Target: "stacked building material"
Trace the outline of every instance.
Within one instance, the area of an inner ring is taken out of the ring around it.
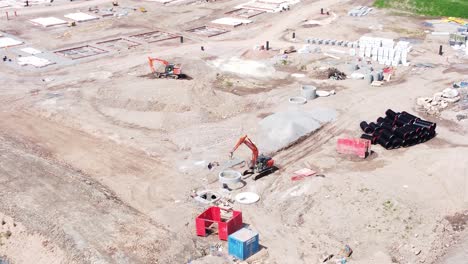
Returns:
[[[351,10],[348,13],[349,16],[359,16],[357,17],[365,16],[370,13],[373,9],[373,8],[366,6],[359,6],[355,7]]]
[[[445,88],[442,92],[438,92],[434,93],[432,97],[421,97],[416,100],[417,108],[418,111],[423,111],[430,115],[435,115],[435,116],[439,115],[441,111],[442,111],[450,105],[457,102],[461,99],[462,94],[461,93],[463,89],[457,88]]]
[[[358,47],[358,43],[357,41],[351,42],[353,41],[337,40],[329,39],[311,38],[307,38],[306,41],[306,43],[311,44],[324,45],[339,46],[352,48],[356,48]]]
[[[449,42],[450,46],[454,46],[459,45],[457,46],[466,45],[468,38],[468,36],[466,32],[462,33],[453,33],[449,35]]]
[[[406,41],[400,41],[395,44],[393,39],[382,38],[378,38],[366,36],[362,36],[359,40],[359,49],[358,56],[364,58],[370,58],[374,61],[379,62],[379,64],[390,66],[397,66],[401,64],[405,66],[408,66],[407,56],[411,49],[410,43]]]
[[[426,121],[405,111],[398,113],[390,109],[385,112],[385,117],[380,117],[374,122],[367,123],[366,121],[361,122],[360,125],[365,134],[362,134],[361,138],[370,140],[372,144],[378,144],[387,149],[393,149],[401,147],[407,147],[428,141],[436,135],[435,128],[436,130],[436,123]]]

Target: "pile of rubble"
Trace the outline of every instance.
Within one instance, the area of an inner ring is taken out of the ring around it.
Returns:
[[[420,111],[424,111],[431,115],[437,115],[444,109],[448,107],[452,103],[457,103],[460,99],[460,94],[458,90],[453,88],[448,88],[440,92],[435,93],[432,97],[421,97],[417,99],[416,103]]]
[[[341,80],[345,80],[348,76],[343,72],[335,68],[331,67],[329,68],[325,67],[321,67],[319,68],[314,68],[311,75],[313,76],[313,78],[325,80],[326,79]]]
[[[333,68],[329,68],[327,71],[327,75],[328,79],[339,80],[345,80],[347,77],[345,73],[338,70],[339,69]]]

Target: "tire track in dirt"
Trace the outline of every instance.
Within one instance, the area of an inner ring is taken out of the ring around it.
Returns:
[[[287,167],[292,164],[297,162],[316,151],[334,137],[338,135],[344,130],[344,126],[343,122],[336,121],[332,124],[327,124],[322,127],[319,131],[314,133],[309,136],[304,140],[299,143],[295,143],[295,145],[282,152],[279,153],[277,157],[281,162],[281,166]],[[339,123],[341,124],[339,126],[335,125]]]
[[[59,246],[67,252],[67,263],[154,263],[158,259],[167,259],[164,255],[168,245],[162,242],[171,235],[169,231],[146,216],[129,206],[122,203],[118,197],[104,186],[65,164],[58,163],[47,154],[40,151],[31,142],[23,141],[11,137],[7,138],[0,136],[0,178],[2,183],[0,187],[0,210],[13,217],[24,224],[30,234],[38,232],[49,242]],[[15,239],[17,235],[13,233],[11,239]],[[20,246],[22,241],[16,241]]]
[[[122,144],[118,144],[106,139],[99,139],[83,132],[62,126],[54,122],[40,118],[25,112],[18,112],[14,114],[0,113],[0,126],[3,134],[37,146],[42,151],[52,160],[67,164],[74,169],[78,170],[99,182],[117,194],[122,201],[139,211],[148,214],[154,213],[155,208],[161,208],[168,202],[180,199],[183,194],[190,191],[188,186],[184,183],[184,178],[171,169],[170,165],[159,158],[149,156],[143,151],[131,148]]]

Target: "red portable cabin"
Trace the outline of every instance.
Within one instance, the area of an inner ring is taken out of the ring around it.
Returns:
[[[235,232],[243,227],[242,217],[242,213],[239,211],[232,210],[232,217],[228,219],[223,219],[221,216],[221,208],[217,207],[210,207],[202,213],[196,218],[196,232],[198,236],[206,236],[206,229],[214,223],[218,223],[218,236],[220,240],[227,240],[229,235]]]

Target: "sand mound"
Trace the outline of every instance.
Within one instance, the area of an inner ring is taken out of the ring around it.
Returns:
[[[318,108],[311,111],[293,111],[279,112],[266,117],[260,123],[260,132],[257,137],[258,144],[261,149],[266,152],[274,152],[293,144],[296,140],[317,130],[324,124],[335,120],[336,116],[336,111],[332,109],[324,109]]]

